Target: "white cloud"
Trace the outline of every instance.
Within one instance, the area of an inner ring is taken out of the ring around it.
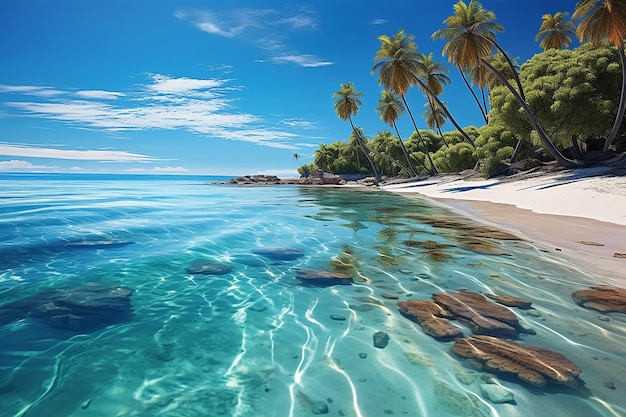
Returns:
[[[278,56],[272,58],[273,62],[281,64],[288,63],[294,63],[300,66],[305,67],[319,67],[333,65],[333,62],[320,60],[316,57],[312,55],[305,54],[301,55],[293,55],[286,54]]]
[[[271,62],[283,64],[287,63],[299,65],[305,67],[318,67],[334,64],[329,61],[323,61],[310,54],[303,54],[299,52],[285,53],[288,48],[286,43],[291,39],[290,35],[291,31],[314,30],[318,27],[316,15],[303,7],[295,11],[264,9],[237,9],[219,12],[206,10],[189,12],[176,12],[175,17],[190,22],[199,29],[210,34],[230,38],[238,38],[251,43],[263,50],[275,55],[269,58]],[[256,60],[257,63],[265,60]]]
[[[138,91],[117,95],[115,101],[107,100],[110,96],[103,90],[102,94],[83,95],[82,99],[76,99],[76,93],[66,92],[61,96],[41,97],[37,100],[20,97],[22,99],[3,103],[31,116],[64,122],[78,128],[100,129],[110,131],[147,130],[159,129],[168,130],[182,130],[208,137],[251,142],[265,146],[292,149],[292,141],[298,136],[288,131],[269,127],[268,122],[258,115],[238,111],[232,106],[237,97],[232,97],[232,92],[241,88],[229,85],[230,80],[218,79],[197,79],[184,77],[176,78],[152,73],[150,82],[142,86],[138,86]],[[8,86],[15,94],[31,92],[34,87]],[[138,158],[150,158],[140,154]]]
[[[17,171],[26,170],[30,171],[43,170],[49,171],[50,170],[57,170],[59,167],[55,166],[35,165],[27,161],[21,160],[9,160],[7,161],[0,161],[0,171]]]
[[[287,119],[282,121],[282,123],[293,128],[308,129],[313,129],[317,126],[316,125],[315,123],[307,120],[299,119]]]
[[[385,19],[376,19],[372,21],[371,24],[375,25],[379,25],[387,23],[387,20]]]
[[[18,146],[7,144],[0,144],[0,155],[10,156],[44,158],[76,160],[85,160],[111,162],[147,162],[156,161],[157,159],[144,155],[121,151],[103,150],[73,150],[49,148],[44,148],[24,145]]]
[[[119,97],[123,97],[124,95],[123,93],[115,92],[100,90],[83,90],[75,93],[80,97],[90,99],[95,99],[114,100]]]

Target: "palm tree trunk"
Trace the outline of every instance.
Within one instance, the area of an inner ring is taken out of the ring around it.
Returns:
[[[499,52],[503,55],[507,62],[514,76],[517,85],[519,90],[519,94],[523,101],[526,101],[524,92],[519,75],[516,69],[514,64],[508,55],[498,43],[494,42],[493,44]],[[482,59],[480,60],[486,63],[486,60]],[[493,68],[490,64],[489,67]]]
[[[366,145],[362,139],[359,132],[358,132],[353,123],[351,117],[349,117],[349,120],[354,133],[356,138],[357,138],[357,142],[362,149],[366,156],[369,162],[375,177],[377,186],[380,181],[380,177],[375,165],[370,155],[369,156],[369,151]]]
[[[414,126],[416,132],[419,138],[423,148],[431,166],[431,172],[434,176],[438,173],[430,156],[430,153],[427,148],[425,142],[418,129],[414,118],[404,95],[401,95],[403,101],[409,115]]]
[[[610,133],[605,142],[603,149],[605,152],[609,150],[609,148],[613,142],[617,135],[621,126],[626,108],[626,57],[623,48],[618,48],[622,70],[622,86],[620,98],[620,102],[618,110],[614,124]]]
[[[398,138],[400,142],[402,150],[407,161],[408,167],[412,172],[409,173],[410,176],[416,176],[416,172],[413,166],[412,165],[408,152],[404,144],[396,124],[397,123],[393,122],[393,126],[396,132]]]
[[[497,70],[484,59],[481,59],[484,65],[494,73],[498,77],[514,96],[520,105],[524,110],[531,121],[535,129],[539,135],[543,143],[559,165],[569,168],[573,168],[582,166],[585,164],[580,161],[576,161],[566,158],[556,147],[548,137],[547,135],[526,102],[509,82],[504,75]]]
[[[485,123],[488,123],[488,120],[486,112],[486,108],[483,108],[483,106],[480,102],[479,98],[477,97],[468,80],[464,72],[460,69],[459,70],[464,82],[471,93],[478,106],[483,117],[485,121]]]
[[[475,147],[475,143],[459,125],[449,112],[446,107],[436,95],[427,87],[425,83],[418,79],[414,79],[420,86],[423,90],[427,92],[432,99],[436,101],[439,106],[446,116],[460,133],[462,134],[466,141]]]

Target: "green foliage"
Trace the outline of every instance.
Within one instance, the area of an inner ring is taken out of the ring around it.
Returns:
[[[468,169],[472,169],[475,165],[477,160],[474,148],[466,142],[460,142],[449,146],[449,147],[444,146],[434,153],[432,157],[435,166],[439,172],[459,172]]]
[[[327,145],[321,145],[314,155],[314,165],[320,169],[338,174],[342,174],[368,172],[366,167],[367,161],[365,157],[359,149],[353,143],[339,142],[334,142]],[[357,159],[357,153],[360,153],[360,157]]]
[[[521,67],[520,76],[525,90],[527,102],[549,137],[559,148],[563,149],[571,146],[571,137],[577,133],[583,138],[607,135],[611,129],[618,106],[622,78],[617,49],[604,45],[594,49],[587,43],[573,50],[549,50],[535,55]],[[491,108],[490,123],[506,124],[508,130],[515,137],[529,138],[540,145],[539,137],[533,132],[527,116],[504,87],[499,86],[492,89],[490,96]]]
[[[495,156],[499,150],[505,147],[515,148],[518,138],[511,130],[509,126],[504,124],[500,120],[493,121],[491,119],[489,125],[483,126],[480,130],[480,134],[476,140],[476,153],[478,158],[482,159]],[[530,141],[526,140],[524,143],[523,151],[528,150],[531,146]]]

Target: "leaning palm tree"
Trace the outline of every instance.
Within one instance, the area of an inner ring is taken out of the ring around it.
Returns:
[[[485,9],[475,0],[471,0],[469,6],[461,0],[454,5],[455,14],[443,20],[447,27],[437,31],[432,35],[434,39],[440,38],[447,39],[443,52],[454,65],[464,70],[470,70],[479,65],[483,65],[490,71],[505,85],[528,116],[535,130],[546,148],[560,165],[567,167],[575,167],[583,164],[579,161],[575,161],[565,157],[548,137],[532,111],[526,101],[521,83],[513,62],[496,40],[495,30],[502,31],[503,27],[495,22],[495,14]],[[504,74],[496,69],[488,60],[494,48],[498,50],[503,56],[512,70],[517,87],[517,91],[512,85]]]
[[[576,34],[576,27],[572,21],[566,19],[569,13],[565,12],[558,12],[553,15],[549,14],[544,14],[542,17],[542,23],[538,33],[535,37],[535,41],[540,41],[540,47],[545,50],[552,49],[557,49],[568,48],[572,41],[572,37]]]
[[[373,72],[380,70],[378,81],[384,88],[395,92],[400,96],[409,115],[422,146],[431,166],[431,172],[436,175],[437,172],[424,140],[420,133],[414,118],[406,100],[406,94],[409,87],[415,84],[417,79],[415,75],[417,68],[422,65],[422,55],[416,51],[417,47],[411,35],[405,35],[403,30],[399,30],[393,38],[386,35],[382,35],[377,38],[381,41],[381,47],[376,54],[375,59],[376,63],[372,69]]]
[[[620,102],[614,124],[604,144],[604,150],[607,151],[616,137],[620,129],[626,108],[626,58],[624,50],[624,42],[626,38],[626,0],[579,0],[572,18],[581,19],[576,32],[581,42],[590,41],[594,47],[597,47],[602,39],[606,39],[609,43],[618,49],[622,71],[622,86],[620,98]]]
[[[363,152],[366,156],[369,162],[377,183],[380,182],[380,177],[364,141],[359,132],[354,125],[352,120],[352,116],[357,114],[362,104],[361,98],[364,93],[357,92],[352,82],[340,83],[340,90],[334,93],[332,97],[335,98],[334,108],[339,118],[344,121],[348,120],[349,121],[358,144]]]
[[[418,76],[433,93],[438,96],[443,93],[443,86],[449,84],[451,80],[447,75],[449,69],[440,63],[433,60],[433,54],[424,55],[423,65],[418,70]],[[432,130],[435,124],[439,127],[445,123],[445,116],[440,107],[430,95],[426,94],[427,101],[426,105],[430,107],[429,119],[425,120],[427,125]],[[444,138],[444,144],[448,145]],[[425,116],[424,112],[421,116]]]
[[[434,104],[429,102],[425,104],[426,110],[422,113],[422,117],[426,117],[426,124],[428,128],[438,133],[446,147],[450,147],[444,136],[440,128],[445,124],[446,120],[445,116],[441,110],[438,104]],[[444,105],[446,104],[444,101]]]
[[[469,5],[461,0],[452,6],[455,13],[444,20],[445,27],[434,32],[431,38],[447,40],[442,52],[443,56],[447,55],[450,62],[462,71],[468,71],[481,64],[482,59],[491,56],[494,48],[508,58],[507,54],[497,42],[496,33],[504,30],[503,26],[496,22],[494,13],[483,8],[477,0],[471,0]],[[520,96],[525,99],[523,89],[516,71],[515,78]],[[514,64],[509,62],[510,67],[514,69]]]
[[[397,127],[396,123],[400,115],[404,112],[405,108],[399,96],[395,92],[388,90],[382,90],[382,96],[378,101],[378,106],[376,110],[379,114],[381,119],[386,123],[393,127],[400,142],[401,147],[407,162],[407,166],[410,171],[408,175],[415,176],[416,172],[411,161],[407,150]]]

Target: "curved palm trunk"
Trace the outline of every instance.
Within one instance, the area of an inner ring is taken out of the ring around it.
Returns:
[[[605,142],[603,149],[605,152],[609,150],[609,148],[617,136],[623,120],[626,107],[626,57],[623,48],[618,48],[622,70],[622,86],[620,98],[620,102],[618,110],[614,124],[610,133]]]
[[[414,126],[416,132],[419,138],[423,148],[431,166],[431,173],[434,175],[438,173],[430,156],[430,153],[427,148],[425,142],[418,129],[414,118],[404,95],[401,95],[403,101],[409,115]]]
[[[349,117],[349,121],[354,132],[356,136],[357,142],[366,156],[369,162],[373,172],[376,179],[376,184],[380,183],[380,177],[375,165],[369,153],[369,149],[368,148],[362,139],[359,132],[356,129],[352,121],[351,117]]]
[[[485,123],[488,123],[488,120],[486,112],[486,105],[484,109],[479,99],[472,88],[464,72],[460,69],[459,68],[460,75],[461,73],[462,78],[468,89],[471,93],[479,108],[484,120],[485,120]]]
[[[547,135],[526,102],[522,97],[501,73],[497,70],[485,60],[481,59],[484,64],[491,71],[499,78],[514,96],[526,113],[545,146],[560,166],[571,168],[579,167],[584,165],[584,163],[580,161],[575,161],[567,158],[561,153],[547,136]]]
[[[416,176],[416,172],[413,166],[412,165],[408,152],[405,146],[396,124],[397,123],[393,122],[393,126],[396,132],[398,138],[400,142],[402,150],[407,161],[408,168],[412,171],[410,173],[409,171],[409,176]]]
[[[449,112],[446,107],[436,95],[427,87],[425,83],[418,79],[414,80],[419,84],[422,89],[427,92],[432,99],[436,101],[439,106],[446,116],[460,133],[461,133],[465,140],[469,143],[475,148],[475,143],[459,125]]]
[[[445,146],[449,148],[449,145],[444,136],[439,125],[438,120],[436,116],[436,111],[432,100],[429,96],[428,98],[428,102],[431,110],[431,113],[435,116],[434,119],[434,125],[436,128],[437,132],[441,138]]]
[[[508,55],[498,43],[494,41],[494,45],[499,52],[503,55],[507,62],[514,76],[517,85],[519,90],[519,94],[521,98],[524,102],[526,101],[524,91],[518,74],[514,64]],[[486,63],[486,60],[482,59],[480,60]],[[487,66],[493,68],[491,65]]]

